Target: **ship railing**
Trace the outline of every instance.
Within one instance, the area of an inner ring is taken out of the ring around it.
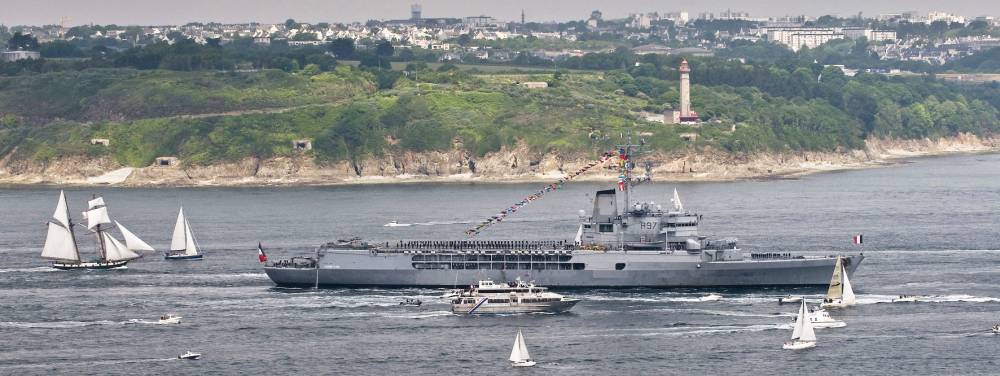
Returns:
[[[801,256],[797,256],[791,253],[783,252],[768,252],[764,253],[750,253],[751,260],[783,260],[790,259],[801,258]]]
[[[430,255],[435,254],[472,255],[568,255],[573,255],[573,250],[482,250],[441,250],[437,251],[419,250],[397,249],[377,249],[372,251],[372,254],[411,254],[415,255],[422,254]]]
[[[377,246],[379,250],[468,250],[555,250],[568,249],[573,246],[573,243],[562,240],[558,241],[525,241],[503,240],[467,240],[445,241],[427,241],[423,240],[411,241],[400,241],[394,242],[386,242]]]
[[[316,263],[314,259],[306,257],[294,257],[291,259],[284,259],[266,262],[264,267],[281,268],[291,268],[308,269],[312,269],[316,268]]]

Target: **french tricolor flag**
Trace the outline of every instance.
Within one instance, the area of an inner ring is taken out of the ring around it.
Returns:
[[[266,254],[263,249],[261,243],[258,243],[258,258],[260,263],[264,263],[268,260]]]
[[[859,234],[852,237],[852,243],[858,245],[863,244],[863,235]]]

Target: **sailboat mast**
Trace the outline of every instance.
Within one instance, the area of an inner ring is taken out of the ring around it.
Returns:
[[[74,226],[72,219],[70,215],[70,211],[68,206],[68,202],[66,202],[66,215],[69,232],[70,230],[71,237],[76,254],[76,258],[77,262],[82,262],[77,241],[75,237],[75,232],[73,228]],[[64,195],[62,200],[66,201]]]
[[[98,253],[101,259],[106,262],[107,258],[106,246],[105,241],[102,235],[101,225],[97,224],[96,231],[95,233],[97,237],[99,245]]]
[[[99,247],[98,252],[100,259],[106,262],[108,261],[107,257],[107,253],[106,246],[104,238],[102,234],[101,224],[99,222],[96,227],[96,231],[95,233],[97,237]],[[97,199],[96,193],[95,195],[92,195],[92,199]],[[90,208],[93,209],[93,207]]]

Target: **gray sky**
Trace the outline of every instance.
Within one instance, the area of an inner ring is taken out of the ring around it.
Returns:
[[[686,10],[694,16],[699,12],[716,12],[727,9],[748,11],[755,17],[806,14],[816,16],[827,14],[853,15],[860,11],[869,16],[910,10],[923,11],[938,10],[968,16],[991,15],[1000,16],[1000,0],[960,0],[942,1],[920,0],[772,0],[768,1],[710,0],[677,1],[673,0],[514,0],[492,1],[462,0],[375,0],[361,1],[325,0],[0,0],[0,24],[13,25],[55,24],[63,17],[69,17],[71,25],[95,23],[130,25],[180,24],[193,21],[212,21],[232,23],[255,21],[272,23],[291,18],[305,22],[345,22],[384,19],[408,18],[410,3],[422,3],[424,17],[457,17],[484,14],[503,20],[517,20],[523,7],[528,21],[574,20],[587,18],[591,10],[599,9],[609,18],[621,18],[632,12],[671,11]]]

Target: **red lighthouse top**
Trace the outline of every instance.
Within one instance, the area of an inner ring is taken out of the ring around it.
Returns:
[[[687,59],[683,59],[680,65],[679,70],[680,72],[685,73],[689,73],[690,71],[690,69],[687,61],[685,60]]]

